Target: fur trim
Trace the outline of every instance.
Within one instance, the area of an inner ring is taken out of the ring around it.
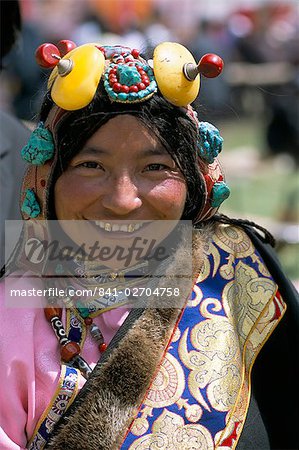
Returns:
[[[172,306],[169,297],[156,297],[149,300],[148,307],[143,310],[132,326],[111,352],[106,360],[99,362],[74,402],[56,427],[46,448],[54,450],[68,449],[75,450],[113,450],[119,448],[133,419],[160,364],[169,343],[176,324],[202,265],[204,246],[211,237],[211,227],[205,227],[202,231],[194,230],[194,234],[192,246],[193,260],[193,272],[192,277],[177,276],[190,260],[190,253],[184,237],[176,252],[175,257],[167,272],[167,276],[162,278],[157,287],[170,286],[178,287],[183,294],[180,305]],[[157,307],[157,298],[164,308]]]

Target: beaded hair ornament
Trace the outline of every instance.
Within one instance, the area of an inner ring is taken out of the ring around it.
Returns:
[[[223,140],[215,127],[207,122],[199,122],[196,114],[190,105],[198,96],[200,85],[200,75],[210,78],[218,76],[223,69],[223,61],[219,56],[212,54],[205,54],[197,64],[192,55],[185,47],[177,43],[166,42],[158,45],[154,50],[153,59],[147,61],[141,57],[138,50],[120,46],[101,46],[95,43],[77,47],[72,41],[64,40],[55,45],[48,43],[41,45],[36,52],[36,60],[41,67],[53,69],[48,81],[48,89],[55,104],[45,124],[40,123],[22,152],[22,157],[30,164],[23,183],[21,209],[25,219],[32,218],[43,219],[47,218],[47,197],[50,174],[56,162],[55,147],[55,126],[62,116],[68,112],[85,108],[93,99],[102,78],[108,96],[112,102],[129,103],[145,102],[159,91],[167,101],[178,107],[184,107],[188,115],[198,126],[198,146],[199,162],[205,186],[205,201],[203,207],[195,219],[194,223],[207,219],[214,215],[222,202],[229,196],[229,189],[225,182],[217,157],[222,148]]]

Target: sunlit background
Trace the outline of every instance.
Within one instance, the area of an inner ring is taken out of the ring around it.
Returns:
[[[34,52],[37,46],[45,42],[55,43],[62,39],[71,39],[78,45],[88,42],[99,42],[103,44],[123,44],[132,48],[145,49],[164,41],[174,41],[185,44],[198,61],[204,53],[216,52],[225,60],[225,70],[218,79],[202,81],[198,105],[200,119],[211,122],[220,129],[225,142],[222,157],[228,183],[232,191],[231,197],[222,208],[223,213],[236,217],[248,218],[268,227],[277,239],[279,256],[286,271],[299,288],[298,257],[299,242],[298,229],[299,179],[298,175],[299,147],[299,116],[298,112],[299,72],[299,0],[219,0],[215,1],[199,0],[21,0],[23,26],[22,34],[15,48],[6,59],[1,75],[0,107],[12,112],[30,125],[34,124],[44,90],[47,73],[42,71],[35,63]]]

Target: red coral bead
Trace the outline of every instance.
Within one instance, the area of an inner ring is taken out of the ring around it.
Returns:
[[[123,86],[119,83],[118,82],[114,83],[112,87],[115,92],[120,92],[122,87]]]
[[[139,89],[140,90],[144,90],[146,88],[145,84],[141,82],[142,83],[138,83],[137,85]]]
[[[118,81],[116,75],[112,74],[111,75],[110,74],[108,78],[111,85],[112,84],[113,84],[117,82]]]
[[[214,54],[205,54],[201,59],[198,65],[198,67],[199,73],[208,78],[213,78],[219,76],[222,71],[224,66],[224,62],[223,61],[218,55]]]
[[[133,49],[131,52],[132,55],[136,60],[139,56],[139,51],[137,49]]]
[[[141,79],[143,84],[144,82],[145,86],[149,86],[150,82],[149,78],[147,76],[143,76]]]
[[[73,341],[70,341],[61,347],[61,356],[63,360],[63,361],[68,362],[80,353],[80,348],[79,344]]]
[[[58,48],[54,45],[50,43],[46,43],[41,45],[37,48],[37,49],[35,53],[35,58],[39,66],[43,67],[44,68],[52,68],[56,66],[59,61],[60,55]]]
[[[144,76],[147,75],[145,71],[142,69],[140,70],[138,70],[140,75],[140,76]]]
[[[61,308],[49,307],[48,307],[44,309],[44,312],[47,320],[50,322],[52,318],[57,317],[61,318],[61,314],[62,312]]]
[[[116,74],[117,72],[117,68],[113,68],[109,71],[109,75],[112,74]]]
[[[89,326],[90,325],[93,323],[93,319],[90,317],[86,317],[84,320],[85,324]]]
[[[58,48],[60,52],[61,56],[64,56],[72,50],[76,48],[77,46],[73,41],[69,40],[60,40],[57,45]]]
[[[137,86],[136,85],[132,85],[131,87],[130,85],[129,92],[133,92],[137,93],[139,90]]]
[[[105,343],[103,343],[98,346],[100,347],[98,347],[101,353],[105,352],[107,348],[107,344]]]
[[[122,85],[121,88],[121,92],[128,93],[129,93],[129,86],[125,85]]]

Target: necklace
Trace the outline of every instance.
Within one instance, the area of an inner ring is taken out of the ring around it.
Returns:
[[[103,335],[99,328],[93,321],[93,316],[128,303],[128,297],[122,294],[117,294],[117,288],[120,289],[119,279],[113,290],[113,295],[104,295],[99,298],[93,298],[90,303],[82,302],[78,298],[67,295],[63,298],[63,304],[72,311],[77,311],[81,318],[84,325],[89,328],[90,335],[96,343],[101,354],[105,352],[107,348],[107,343],[105,343]],[[81,350],[79,343],[69,337],[66,332],[62,322],[62,308],[57,306],[57,299],[53,297],[48,297],[48,302],[49,306],[44,309],[45,315],[47,320],[51,325],[60,345],[60,353],[62,361],[71,366],[80,370],[83,376],[87,379],[92,371],[88,363],[80,354]],[[126,273],[109,273],[108,278],[110,282],[120,278],[122,282],[127,280],[127,285],[138,285],[144,282],[147,277],[144,272],[148,264],[140,264],[137,269],[137,278],[136,275],[136,266],[134,269],[134,273],[128,270]],[[107,284],[105,287],[107,293]],[[128,284],[128,277],[130,280]]]
[[[61,320],[62,313],[62,309],[50,306],[44,309],[46,318],[50,323],[60,345],[60,352],[62,361],[75,368],[79,369],[83,376],[87,379],[92,371],[91,367],[89,365],[84,358],[80,355],[81,349],[79,344],[75,341],[69,339],[67,335],[64,327]]]

